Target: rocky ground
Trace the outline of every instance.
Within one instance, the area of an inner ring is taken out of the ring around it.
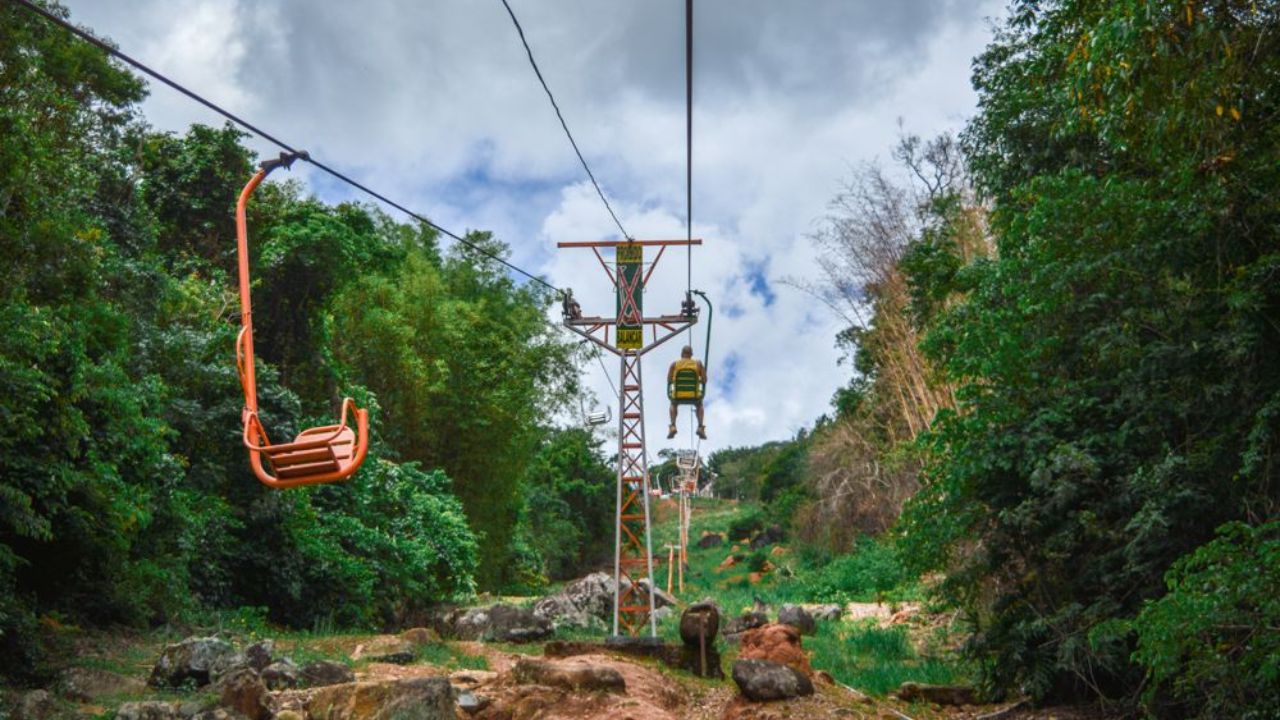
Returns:
[[[0,720],[108,719],[133,720],[398,720],[447,718],[487,720],[586,719],[618,720],[689,719],[873,718],[877,720],[1105,720],[1106,716],[1085,709],[1034,709],[1024,703],[980,704],[969,687],[892,682],[897,692],[876,696],[838,681],[858,684],[849,668],[823,667],[849,658],[844,633],[870,627],[907,633],[929,653],[939,651],[933,639],[947,618],[929,615],[912,603],[780,604],[773,608],[759,601],[776,565],[770,561],[748,575],[735,565],[741,549],[722,535],[707,533],[698,539],[698,562],[706,571],[685,590],[686,601],[703,593],[713,596],[689,605],[647,584],[640,592],[653,592],[665,641],[660,645],[603,643],[612,609],[612,578],[602,573],[588,575],[537,601],[439,609],[422,626],[387,635],[282,635],[266,640],[245,632],[210,633],[172,643],[147,635],[76,634],[65,670],[46,689],[0,690]],[[768,529],[740,543],[743,548],[773,547],[768,556],[779,564],[787,562],[779,530]],[[715,597],[755,606],[720,609]],[[813,649],[825,637],[826,655]]]
[[[164,647],[150,667],[132,673],[86,668],[70,670],[52,688],[8,695],[10,720],[51,720],[58,718],[116,717],[122,720],[345,720],[435,719],[530,720],[545,718],[630,720],[819,718],[956,719],[1095,718],[1082,711],[1034,710],[1016,705],[977,705],[959,689],[918,688],[902,698],[874,698],[840,685],[808,663],[801,634],[789,625],[771,623],[741,632],[737,661],[725,664],[729,679],[705,679],[672,667],[658,657],[635,657],[594,642],[515,645],[474,640],[445,641],[430,629],[416,628],[401,634],[317,639],[327,653],[346,653],[342,660],[291,661],[271,640],[239,646],[217,638],[193,638]],[[295,654],[315,647],[294,642]],[[473,668],[458,669],[459,660]]]

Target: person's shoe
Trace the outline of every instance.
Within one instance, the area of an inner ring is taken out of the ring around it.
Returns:
[[[670,425],[669,428],[667,438],[672,440],[676,436],[677,430],[676,425]]]
[[[697,430],[697,434],[700,439],[707,439],[706,431],[705,426],[700,425]]]

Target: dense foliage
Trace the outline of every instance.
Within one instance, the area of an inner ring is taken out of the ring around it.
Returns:
[[[1144,679],[1184,690],[1201,682],[1196,650],[1171,667],[1156,648],[1199,645],[1194,625],[1174,629],[1158,621],[1181,604],[1173,600],[1136,627],[1141,652],[1133,657],[1135,636],[1115,630],[1165,591],[1165,572],[1231,520],[1254,525],[1276,517],[1280,390],[1280,209],[1274,189],[1280,179],[1280,65],[1279,8],[1275,3],[1107,2],[1015,2],[1008,22],[975,66],[981,108],[964,139],[974,178],[993,203],[997,255],[939,277],[966,300],[942,310],[925,342],[930,354],[960,386],[958,410],[943,411],[930,436],[926,484],[905,528],[914,559],[950,572],[943,592],[967,611],[977,630],[969,650],[983,662],[992,688],[1022,690],[1038,697],[1132,696]],[[1267,675],[1257,655],[1237,657],[1239,677]],[[1189,561],[1175,578],[1199,573],[1204,559]],[[1152,638],[1154,629],[1189,635],[1177,640]]]
[[[264,184],[249,207],[260,396],[268,431],[278,439],[330,417],[344,394],[372,408],[373,441],[367,463],[350,483],[289,493],[266,490],[250,475],[239,436],[240,394],[232,352],[239,319],[234,284],[234,202],[253,165],[237,131],[196,126],[183,135],[154,132],[136,114],[145,86],[99,51],[11,4],[0,5],[0,272],[0,413],[6,430],[0,441],[0,674],[32,677],[41,674],[41,627],[77,624],[201,622],[211,611],[264,607],[270,620],[295,626],[392,624],[434,603],[502,584],[509,559],[522,551],[513,533],[526,501],[522,477],[545,432],[542,425],[577,384],[569,346],[552,335],[546,312],[550,296],[515,284],[496,264],[455,251],[441,252],[430,228],[399,224],[367,205],[322,203],[288,181]],[[556,486],[576,514],[589,502],[559,471],[590,484],[600,475],[594,447],[581,438],[566,443],[579,454],[568,464],[551,457],[534,481]],[[568,572],[571,561],[555,556],[556,573]],[[495,253],[501,243],[477,235]]]

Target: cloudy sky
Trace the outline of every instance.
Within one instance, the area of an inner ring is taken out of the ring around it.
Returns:
[[[694,252],[693,283],[716,302],[705,450],[786,438],[828,409],[831,395],[848,378],[833,342],[840,320],[783,281],[817,276],[809,236],[850,168],[888,156],[902,119],[908,131],[926,136],[959,128],[974,109],[969,62],[990,38],[991,20],[1003,14],[1002,0],[697,0],[695,9],[694,234],[707,242]],[[76,21],[111,39],[140,60],[454,230],[489,229],[512,247],[512,261],[574,290],[589,315],[612,311],[611,287],[588,250],[555,251],[557,240],[615,239],[618,231],[590,187],[538,83],[500,0],[65,0]],[[680,0],[510,0],[575,137],[627,229],[637,239],[684,236],[684,3]],[[160,129],[180,131],[193,122],[221,124],[219,117],[159,85],[144,106],[148,119]],[[653,452],[665,445],[664,367],[678,349],[674,344],[646,357],[647,424]],[[649,312],[677,312],[685,285],[684,256],[667,254],[644,298]],[[346,189],[302,167],[298,172],[326,201],[353,198]],[[585,368],[589,384],[604,401],[611,393],[599,364]]]

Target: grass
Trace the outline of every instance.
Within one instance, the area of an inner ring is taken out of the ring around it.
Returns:
[[[782,603],[821,602],[899,602],[920,600],[923,590],[918,582],[904,576],[889,546],[869,540],[851,554],[834,557],[806,557],[789,550],[777,556],[771,547],[761,551],[776,569],[754,584],[749,579],[746,559],[754,554],[746,544],[730,540],[719,546],[705,549],[690,547],[684,592],[676,594],[687,604],[709,596],[717,602],[727,619],[751,608],[757,599],[767,604],[775,612]],[[817,635],[803,638],[814,668],[829,672],[839,682],[873,695],[884,695],[908,681],[948,684],[967,681],[971,673],[959,659],[943,648],[939,638],[914,638],[905,626],[882,628],[873,622],[819,622]],[[723,532],[738,518],[751,512],[751,508],[732,501],[695,499],[689,543],[694,546],[704,531]],[[677,538],[676,513],[657,512],[653,546],[660,549]],[[659,634],[669,642],[679,642],[677,612],[659,623]],[[723,570],[718,567],[729,554],[741,555],[745,560]],[[729,646],[725,651],[726,668],[736,659],[736,648]],[[654,570],[661,585],[666,586],[666,564]]]
[[[488,660],[483,656],[470,654],[450,643],[444,642],[418,646],[416,657],[417,661],[452,670],[489,670]]]

